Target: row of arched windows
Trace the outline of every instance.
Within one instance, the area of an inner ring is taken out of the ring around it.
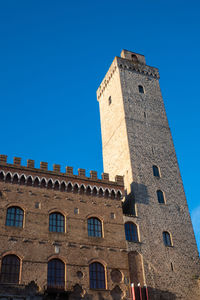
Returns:
[[[0,181],[4,181],[8,183],[24,185],[43,188],[58,190],[64,192],[71,192],[90,195],[103,197],[115,199],[121,199],[122,195],[121,191],[119,190],[117,191],[113,189],[111,190],[107,188],[98,187],[94,186],[95,187],[89,186],[91,185],[86,186],[83,184],[79,185],[78,183],[74,183],[74,184],[70,182],[67,183],[64,181],[61,182],[58,180],[53,181],[52,179],[48,179],[48,180],[44,178],[40,179],[41,178],[37,177],[34,178],[31,176],[26,177],[24,174],[20,175],[16,174],[12,175],[9,171],[6,175],[2,170],[0,173]]]
[[[66,280],[65,277],[66,271],[65,273],[66,266],[64,262],[58,258],[54,258],[48,262],[47,271],[47,287],[50,288],[65,289],[65,284]],[[20,260],[18,256],[11,254],[13,255],[7,255],[2,258],[1,268],[0,281],[2,283],[9,283],[14,284],[12,283],[18,284],[20,279]],[[106,289],[105,270],[105,266],[98,262],[94,262],[89,265],[89,273],[90,289]]]
[[[6,220],[6,226],[23,227],[24,213],[24,212],[20,207],[16,206],[12,206],[7,209]],[[59,212],[54,212],[49,214],[49,231],[52,232],[58,232],[60,233],[65,232],[65,219],[64,215]],[[87,219],[88,229],[88,236],[101,237],[102,237],[102,224],[101,220],[95,217],[91,217]]]
[[[24,211],[19,207],[15,206],[7,208],[6,225],[8,226],[23,227],[23,225]],[[64,233],[65,231],[65,216],[58,212],[54,212],[49,215],[49,231],[52,232]],[[87,224],[88,236],[91,237],[99,237],[99,238],[103,237],[102,222],[101,220],[95,217],[91,217],[87,219]],[[139,242],[138,235],[137,225],[132,222],[126,222],[124,226],[125,226],[125,232],[126,240],[130,242]],[[166,232],[164,232],[163,235],[164,244],[167,246],[171,246],[171,240],[170,235]]]

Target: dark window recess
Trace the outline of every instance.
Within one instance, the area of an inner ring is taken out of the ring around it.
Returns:
[[[102,237],[102,225],[101,221],[97,218],[96,218],[93,217],[88,219],[88,236],[97,237]]]
[[[48,262],[48,267],[47,280],[47,284],[48,288],[65,290],[65,266],[63,262],[61,260],[57,259],[52,259],[52,260]]]
[[[139,94],[140,93],[144,93],[144,89],[142,85],[138,85]]]
[[[172,246],[170,234],[167,232],[163,232],[163,241],[165,246]]]
[[[134,54],[131,55],[132,60],[134,63],[138,63],[138,59],[136,55]]]
[[[13,255],[6,255],[8,256],[4,256],[2,260],[1,272],[0,279],[1,283],[19,283],[20,262],[19,258],[17,256]]]
[[[128,223],[125,223],[125,230],[126,240],[132,242],[138,242],[138,238],[137,227],[134,223],[130,222],[126,222]]]
[[[161,190],[157,190],[157,198],[159,203],[161,204],[165,203],[164,200],[164,195],[162,191]]]
[[[104,289],[106,288],[105,283],[105,270],[103,265],[97,262],[93,262],[95,263],[90,264],[89,268],[90,282],[90,288],[93,289]]]
[[[108,104],[110,105],[112,103],[112,99],[110,95],[108,99]]]
[[[24,212],[21,208],[17,207],[9,207],[7,210],[6,222],[6,226],[12,226],[19,227],[23,227],[23,222]]]
[[[64,227],[65,223],[64,220],[64,216],[61,214],[57,212],[53,213],[51,213],[49,217],[49,231],[52,232],[63,232],[65,231],[64,229],[65,225]]]
[[[155,165],[153,165],[152,169],[153,167],[153,175],[156,177],[160,177],[160,173],[158,167]]]
[[[129,195],[123,203],[122,206],[123,210],[123,214],[126,215],[134,216],[136,215],[135,206],[135,201],[133,196],[131,194],[130,197]]]

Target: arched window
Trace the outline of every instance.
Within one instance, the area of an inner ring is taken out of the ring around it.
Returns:
[[[6,226],[12,226],[19,227],[23,227],[23,222],[24,212],[20,207],[16,207],[12,206],[14,207],[9,207],[7,210],[6,222]]]
[[[88,236],[97,237],[102,237],[102,225],[101,221],[97,218],[92,217],[88,219]]]
[[[112,99],[110,95],[108,99],[108,104],[110,105],[112,103]]]
[[[53,259],[48,262],[48,266],[47,281],[48,288],[52,288],[64,290],[65,288],[65,265],[61,260],[57,259]]]
[[[13,255],[7,255],[2,258],[1,272],[1,283],[19,283],[20,264],[20,260],[17,256]]]
[[[97,262],[95,262],[89,265],[90,283],[90,288],[93,289],[104,289],[106,288],[105,281],[105,270],[103,265]]]
[[[140,93],[144,93],[144,89],[142,85],[138,85],[139,94]]]
[[[61,213],[55,212],[53,213],[51,213],[49,217],[49,231],[52,232],[64,232],[65,230],[65,226],[64,217]]]
[[[162,191],[161,190],[157,190],[157,198],[159,203],[161,204],[165,203],[164,200],[164,195]]]
[[[132,242],[138,242],[138,238],[137,227],[134,223],[130,222],[126,222],[128,223],[125,223],[125,230],[126,240]]]
[[[163,241],[165,246],[172,246],[171,238],[169,233],[166,231],[164,232],[163,233]]]
[[[160,177],[160,175],[159,168],[155,165],[153,165],[152,169],[153,167],[153,175],[156,177]]]

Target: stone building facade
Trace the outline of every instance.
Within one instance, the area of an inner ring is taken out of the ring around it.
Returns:
[[[99,180],[95,171],[90,171],[90,177],[86,177],[84,169],[78,169],[78,175],[73,175],[73,167],[66,167],[66,173],[60,173],[60,165],[54,165],[53,171],[49,171],[47,163],[41,162],[40,169],[36,169],[33,160],[27,160],[27,166],[22,166],[20,158],[15,157],[13,164],[7,164],[7,155],[0,155],[0,275],[0,300],[51,299],[68,299],[109,300],[133,299],[130,284],[134,283],[135,300],[166,299],[200,299],[199,280],[200,273],[198,253],[175,152],[159,86],[159,74],[157,69],[146,65],[144,56],[123,49],[120,57],[116,57],[97,92],[97,96],[100,106],[103,152],[104,172]]]

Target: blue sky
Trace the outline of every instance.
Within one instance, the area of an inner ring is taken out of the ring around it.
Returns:
[[[189,207],[192,217],[196,236],[200,250],[200,204],[198,191],[200,162],[199,157],[200,152],[199,147],[199,115],[200,103],[199,99],[200,41],[200,6],[199,1],[161,1],[156,0],[148,1],[128,1],[124,2],[116,0],[103,1],[29,0],[9,0],[0,2],[0,88],[1,110],[1,140],[0,153],[8,155],[10,163],[15,155],[23,158],[23,164],[30,158],[35,159],[37,168],[40,161],[47,161],[51,170],[53,163],[61,163],[63,172],[66,165],[73,166],[76,174],[79,167],[89,170],[97,170],[100,177],[102,170],[102,159],[100,125],[98,103],[96,99],[96,91],[107,70],[115,56],[119,56],[122,49],[128,49],[145,55],[147,64],[158,67],[161,75],[160,83],[180,167]]]

